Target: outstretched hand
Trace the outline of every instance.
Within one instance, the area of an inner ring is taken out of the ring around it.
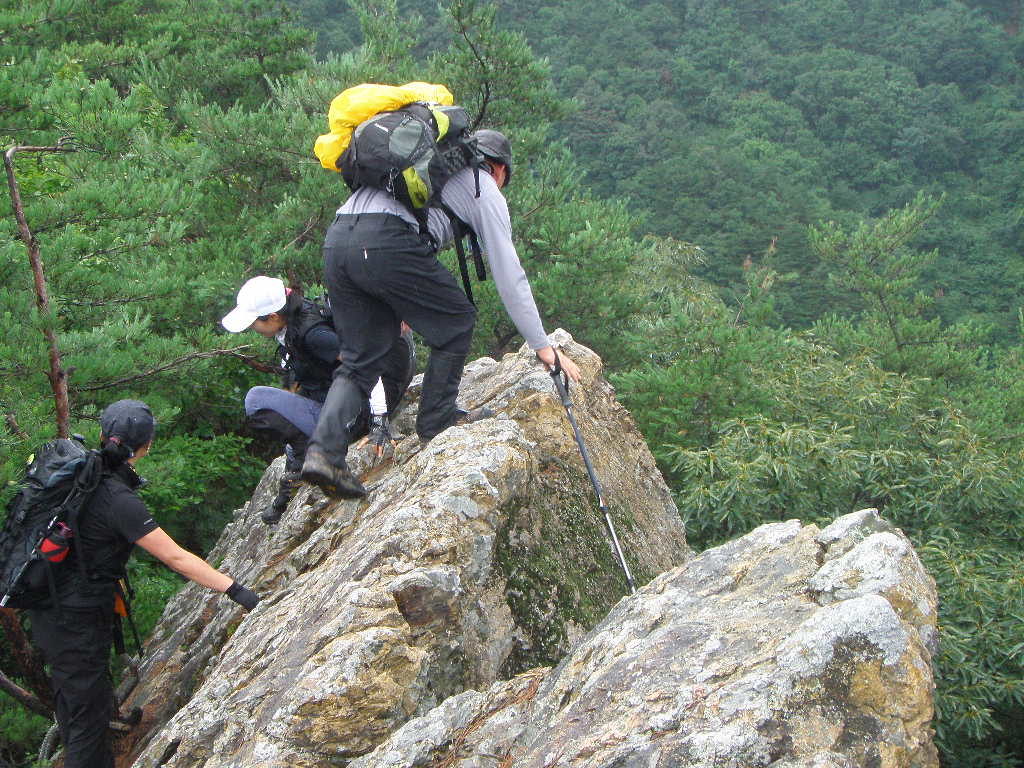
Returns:
[[[260,598],[256,593],[237,582],[233,582],[225,593],[229,598],[243,607],[247,612],[255,608],[258,603]]]
[[[581,372],[574,362],[565,353],[561,353],[549,346],[535,351],[537,356],[545,365],[549,371],[554,368],[556,360],[556,355],[560,363],[562,371],[574,382],[578,384],[581,380]]]

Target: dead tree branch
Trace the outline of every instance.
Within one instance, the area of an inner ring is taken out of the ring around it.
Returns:
[[[17,222],[19,234],[26,247],[34,277],[37,311],[44,324],[43,334],[47,341],[50,365],[48,376],[54,394],[58,437],[67,437],[69,433],[70,415],[66,372],[62,364],[55,331],[49,323],[50,309],[46,280],[38,241],[28,225],[14,169],[14,155],[19,152],[30,152],[45,153],[74,151],[74,147],[68,146],[69,138],[63,137],[53,147],[23,146],[14,146],[4,154],[5,164],[13,211]]]
[[[31,711],[48,719],[53,719],[53,711],[45,706],[38,698],[28,691],[16,684],[0,671],[0,689]]]
[[[239,352],[250,348],[251,345],[245,345],[230,349],[222,349],[191,353],[179,357],[171,361],[144,372],[86,386],[74,387],[76,392],[93,392],[113,388],[141,380],[194,361],[228,355],[245,359]]]

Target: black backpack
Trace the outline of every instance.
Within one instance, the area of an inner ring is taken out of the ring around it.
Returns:
[[[438,204],[442,187],[454,173],[468,166],[480,164],[482,157],[469,135],[469,118],[463,107],[414,102],[394,111],[380,112],[355,127],[349,146],[336,162],[346,183],[353,191],[365,185],[387,191],[412,211],[424,228],[427,208]]]
[[[348,187],[353,191],[365,186],[384,190],[408,208],[419,222],[420,233],[428,237],[427,214],[430,207],[440,207],[452,221],[460,270],[467,296],[473,301],[462,238],[469,236],[478,279],[486,279],[486,273],[476,234],[440,201],[441,190],[452,174],[471,166],[477,175],[484,157],[470,136],[468,115],[463,107],[414,102],[394,111],[380,112],[355,127],[349,145],[336,162]],[[479,196],[479,175],[475,182]]]
[[[329,364],[315,357],[293,354],[290,350],[297,350],[308,332],[318,325],[327,325],[331,330],[335,330],[334,320],[328,295],[320,297],[303,297],[303,302],[298,314],[290,319],[285,334],[284,343],[278,347],[281,354],[280,367],[283,388],[292,390],[295,385],[301,382],[310,391],[306,393],[320,401],[325,396],[338,363]]]
[[[78,528],[79,514],[103,477],[103,461],[98,451],[85,449],[82,437],[76,435],[73,439],[61,438],[44,444],[30,461],[21,487],[7,507],[7,517],[0,535],[0,607],[7,606],[20,609],[41,606],[48,598],[56,604],[55,570],[63,567]],[[85,562],[80,551],[76,559],[85,576]]]

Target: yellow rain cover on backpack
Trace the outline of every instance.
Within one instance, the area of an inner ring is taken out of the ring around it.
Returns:
[[[417,101],[436,103],[449,106],[454,104],[454,97],[444,85],[419,82],[413,82],[400,86],[365,83],[347,89],[332,100],[328,114],[330,133],[318,136],[313,149],[324,168],[338,172],[337,161],[348,146],[354,129],[361,123],[380,112],[391,111]]]

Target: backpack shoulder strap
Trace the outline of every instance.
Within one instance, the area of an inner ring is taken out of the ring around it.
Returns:
[[[454,235],[454,243],[459,263],[460,271],[465,291],[471,303],[475,304],[471,288],[466,255],[462,239],[469,236],[471,251],[478,280],[486,280],[486,270],[478,238],[474,230],[458,216],[454,212],[448,205],[441,203],[440,208],[448,217],[452,224]]]
[[[86,583],[89,579],[87,560],[80,534],[80,521],[82,512],[101,482],[105,474],[102,457],[98,451],[90,450],[83,464],[76,475],[72,492],[63,504],[66,523],[73,533],[76,543],[76,559],[80,575]]]

